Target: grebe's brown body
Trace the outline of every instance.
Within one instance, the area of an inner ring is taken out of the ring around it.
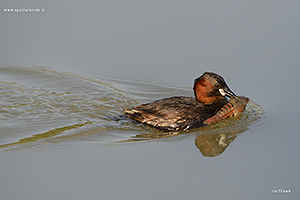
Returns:
[[[161,129],[169,131],[184,130],[191,128],[196,128],[205,125],[203,122],[209,118],[213,117],[220,109],[228,103],[228,101],[225,96],[237,98],[236,96],[229,88],[222,77],[212,72],[205,72],[204,74],[195,80],[193,89],[195,97],[188,97],[176,96],[155,101],[151,103],[143,104],[137,107],[130,109],[126,109],[125,113],[127,117],[139,122]]]

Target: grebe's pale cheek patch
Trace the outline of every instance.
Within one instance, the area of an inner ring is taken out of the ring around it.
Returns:
[[[219,89],[219,93],[220,92],[222,96],[225,96],[226,94],[224,90],[223,89]]]

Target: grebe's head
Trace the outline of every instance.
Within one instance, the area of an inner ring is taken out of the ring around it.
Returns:
[[[235,94],[230,90],[223,78],[219,75],[212,72],[205,72],[203,75],[196,79],[195,80],[193,90],[194,88],[194,94],[197,100],[198,101],[205,104],[211,104],[221,98],[225,99],[225,96],[229,97],[233,97],[237,98]]]

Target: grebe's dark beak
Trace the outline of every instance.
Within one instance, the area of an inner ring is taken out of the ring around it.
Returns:
[[[237,99],[237,96],[227,87],[222,88],[224,89],[219,89],[219,91],[223,97],[224,96],[229,97],[233,97]]]

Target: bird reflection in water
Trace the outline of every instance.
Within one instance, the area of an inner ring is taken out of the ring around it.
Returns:
[[[248,129],[241,129],[243,130],[231,131],[233,130],[223,131],[218,131],[222,133],[212,134],[200,134],[196,137],[195,142],[196,147],[200,150],[201,154],[206,157],[215,157],[221,155],[226,149],[230,144],[232,142],[236,139],[237,135],[242,133]]]

